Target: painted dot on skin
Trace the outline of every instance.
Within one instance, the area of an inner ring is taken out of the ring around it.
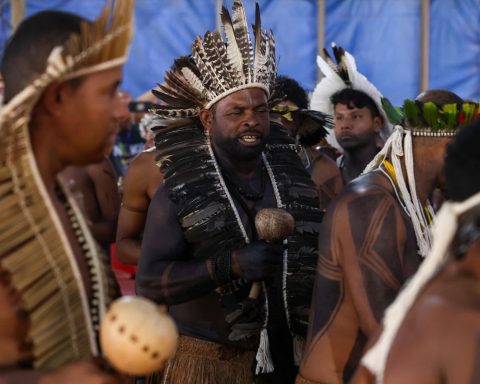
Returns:
[[[125,332],[125,328],[123,325],[118,328],[119,333],[124,333]]]
[[[149,346],[146,345],[142,348],[143,352],[147,353],[149,350]]]
[[[110,319],[112,322],[116,321],[117,317],[114,313],[110,318]]]
[[[151,356],[152,359],[157,359],[159,355],[158,352],[157,353],[156,351],[152,353]]]
[[[135,343],[139,340],[138,339],[137,336],[136,336],[132,334],[131,336],[130,334],[130,340]]]

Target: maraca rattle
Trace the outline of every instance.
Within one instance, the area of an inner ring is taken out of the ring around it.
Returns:
[[[178,341],[178,333],[176,325],[165,309],[144,298],[131,296],[126,296],[114,301],[101,321],[100,330],[100,340],[103,351],[110,364],[118,371],[133,376],[143,376],[161,370],[169,358],[175,354]]]
[[[292,235],[295,227],[295,221],[292,215],[283,209],[275,208],[265,208],[260,210],[259,210],[255,217],[255,227],[257,232],[258,238],[267,242],[281,242],[289,236]],[[261,287],[260,283],[253,283],[248,298],[257,299],[259,295]]]

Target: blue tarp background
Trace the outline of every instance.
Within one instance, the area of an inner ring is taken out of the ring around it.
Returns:
[[[395,103],[401,103],[403,99],[415,97],[420,91],[420,64],[421,0],[326,0],[325,42],[327,46],[333,41],[350,51],[356,59],[358,68],[388,97]],[[136,97],[163,80],[163,73],[172,64],[175,57],[190,52],[190,45],[196,35],[216,27],[215,0],[136,0],[136,32],[122,86]],[[480,96],[480,0],[430,0],[430,45],[429,88],[447,88],[466,98],[478,100]],[[316,0],[258,0],[262,13],[262,25],[273,30],[276,37],[277,54],[280,58],[279,72],[295,78],[309,90],[313,89],[317,80],[317,71],[315,59],[317,52],[317,22],[318,4]],[[75,12],[91,19],[97,16],[105,0],[27,0],[27,15],[49,8]],[[10,33],[8,25],[11,10],[8,4],[1,11],[2,22],[0,26],[0,49]],[[244,0],[249,20],[254,21],[254,0]],[[229,9],[232,0],[223,0]]]

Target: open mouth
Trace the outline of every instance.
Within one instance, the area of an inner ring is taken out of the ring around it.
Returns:
[[[243,145],[250,146],[258,145],[259,144],[261,140],[260,136],[256,135],[249,134],[247,135],[240,136],[239,140]]]

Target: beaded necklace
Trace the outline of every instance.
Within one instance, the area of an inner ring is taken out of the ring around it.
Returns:
[[[100,249],[93,237],[90,231],[76,200],[68,189],[63,189],[57,188],[57,194],[62,202],[69,221],[77,241],[82,251],[87,266],[91,288],[91,297],[89,301],[90,315],[93,328],[98,338],[99,322],[105,312],[107,307],[111,300],[109,296],[113,296],[112,291],[114,291],[114,283],[108,272],[108,258]]]

